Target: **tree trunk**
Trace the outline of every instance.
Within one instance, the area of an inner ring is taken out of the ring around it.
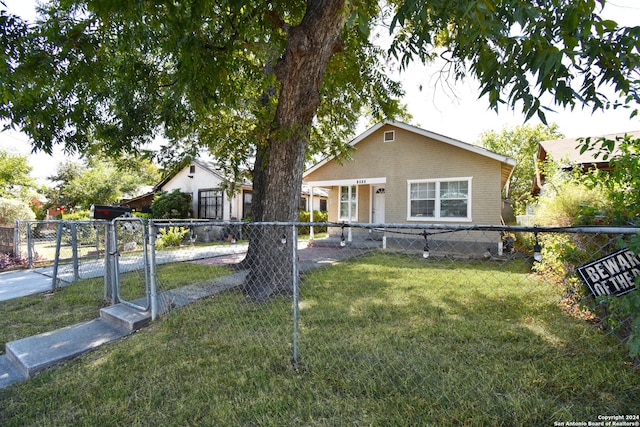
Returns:
[[[308,0],[306,13],[300,25],[290,29],[288,43],[285,54],[276,66],[275,73],[280,83],[280,89],[275,119],[271,126],[267,149],[267,160],[262,183],[257,184],[264,191],[261,210],[263,221],[291,222],[297,220],[305,155],[313,119],[320,102],[319,90],[329,61],[334,53],[342,48],[341,34],[345,20],[345,0]],[[257,230],[257,238],[250,242],[255,260],[247,277],[244,290],[246,295],[257,301],[262,301],[281,291],[290,291],[293,282],[292,229],[274,229],[274,227]]]

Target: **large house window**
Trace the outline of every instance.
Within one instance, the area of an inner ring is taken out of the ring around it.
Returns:
[[[219,189],[208,189],[206,190],[199,190],[198,207],[198,218],[204,219],[221,220],[223,219],[223,192]]]
[[[412,180],[408,181],[408,220],[438,220],[447,221],[454,220],[458,221],[462,220],[471,221],[471,178],[457,178],[453,179],[427,180]]]
[[[350,186],[340,186],[340,193],[339,220],[344,221],[357,221],[357,188],[354,184]]]

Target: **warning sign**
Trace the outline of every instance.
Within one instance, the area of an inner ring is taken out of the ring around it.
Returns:
[[[623,295],[635,289],[635,280],[640,274],[640,257],[632,252],[628,249],[623,249],[612,254],[590,263],[578,267],[577,271],[594,296],[616,295],[617,296]]]

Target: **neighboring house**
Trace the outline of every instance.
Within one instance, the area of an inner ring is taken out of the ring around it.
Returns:
[[[153,199],[155,186],[146,186],[138,190],[139,194],[135,196],[131,195],[127,195],[120,201],[119,206],[126,206],[132,209],[132,211],[146,213],[151,213],[151,206]]]
[[[564,139],[549,140],[540,142],[536,158],[536,175],[534,179],[532,190],[534,195],[540,194],[545,184],[545,178],[542,165],[547,161],[552,160],[560,165],[563,170],[570,170],[577,167],[584,171],[596,168],[602,170],[611,170],[609,159],[604,160],[601,153],[596,159],[596,154],[599,150],[588,150],[581,154],[581,149],[582,143],[579,138],[566,138]],[[603,135],[601,136],[592,136],[591,141],[593,142],[600,138],[605,138],[610,140],[614,140],[618,137],[622,137],[626,134],[630,135],[634,138],[640,138],[640,131],[633,131],[624,133]],[[616,146],[612,154],[614,156],[619,152]]]
[[[400,122],[386,121],[370,128],[350,142],[354,149],[350,159],[340,162],[333,158],[326,159],[307,170],[303,176],[303,183],[313,188],[318,187],[326,189],[329,195],[328,214],[330,222],[365,223],[440,224],[444,223],[494,225],[501,224],[502,192],[508,190],[508,182],[516,163],[515,159],[473,145]]]
[[[217,168],[213,161],[194,160],[189,164],[172,176],[165,179],[155,187],[155,191],[163,191],[170,192],[176,189],[192,195],[192,217],[196,219],[203,219],[229,221],[241,220],[252,216],[251,210],[252,204],[252,183],[246,179],[236,185],[235,191],[231,195],[226,191],[227,183],[221,170]],[[303,186],[301,193],[300,210],[306,210],[311,206],[316,210],[326,210],[327,201],[328,197],[326,191],[319,188],[313,190],[313,204],[309,203],[310,195],[310,189]]]
[[[251,216],[251,183],[246,180],[240,183],[236,184],[236,188],[231,198],[226,190],[227,184],[223,173],[213,161],[193,160],[189,164],[172,176],[168,177],[155,187],[155,191],[161,191],[170,192],[176,189],[184,193],[191,194],[192,198],[191,212],[193,218],[224,221],[238,220]]]

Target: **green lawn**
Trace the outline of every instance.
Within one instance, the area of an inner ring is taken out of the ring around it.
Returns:
[[[272,426],[395,425],[552,425],[556,421],[596,422],[598,415],[640,414],[640,374],[625,358],[626,353],[616,340],[580,320],[569,317],[558,308],[561,290],[529,274],[527,263],[441,262],[414,257],[373,255],[308,273],[301,282],[299,369],[291,369],[291,299],[282,296],[260,306],[248,301],[233,291],[175,310],[139,333],[91,353],[81,359],[0,391],[0,424],[12,426],[33,425],[267,425]]]
[[[97,318],[104,303],[104,278],[97,278],[79,281],[58,289],[54,292],[39,294],[0,302],[0,353],[4,353],[5,344],[11,341]],[[178,263],[158,266],[158,287],[160,291],[179,287],[194,283],[194,276],[211,279],[227,274],[229,270],[223,267],[188,263]],[[121,274],[121,296],[129,301],[145,296],[144,279],[140,272]]]

